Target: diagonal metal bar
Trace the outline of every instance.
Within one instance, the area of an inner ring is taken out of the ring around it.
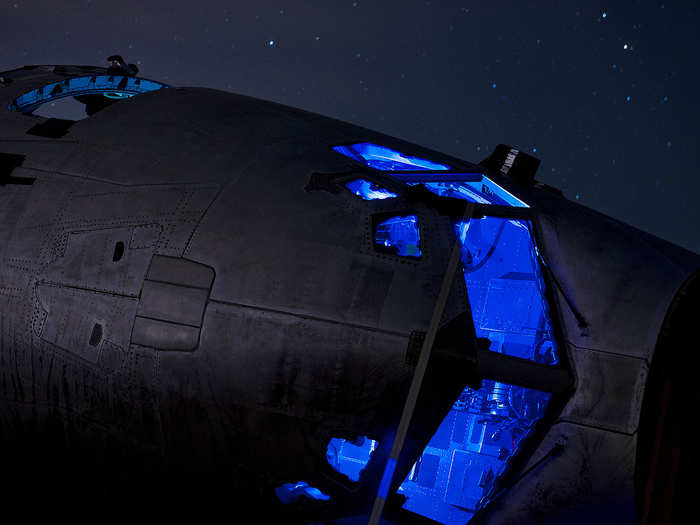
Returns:
[[[458,237],[453,246],[441,287],[421,350],[394,440],[384,471],[369,519],[368,525],[378,525],[393,477],[394,471],[406,437],[420,391],[435,338],[460,260],[461,248],[461,243]],[[462,220],[471,219],[474,203],[467,202]]]

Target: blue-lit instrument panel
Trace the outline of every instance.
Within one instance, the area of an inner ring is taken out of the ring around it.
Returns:
[[[498,477],[503,473],[508,459],[517,452],[519,444],[543,415],[551,395],[543,392],[493,381],[484,381],[481,390],[465,389],[397,491],[408,498],[402,507],[447,525],[464,525],[483,504]]]

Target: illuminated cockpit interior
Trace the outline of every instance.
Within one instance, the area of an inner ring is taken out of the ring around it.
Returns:
[[[347,145],[337,146],[333,148],[335,151],[375,169],[382,171],[411,171],[450,170],[448,166],[417,157],[408,156],[387,147],[368,142],[364,142]]]
[[[430,181],[416,182],[405,181],[410,185],[423,184],[427,189],[436,194],[442,196],[462,199],[481,204],[490,204],[520,207],[528,207],[527,205],[489,179],[484,174],[470,177],[476,180],[428,182]]]
[[[363,179],[356,179],[345,184],[345,187],[357,196],[365,200],[382,200],[397,197],[397,194],[381,187],[370,181]]]
[[[122,75],[89,75],[69,78],[37,88],[18,97],[9,104],[8,110],[26,113],[32,112],[44,104],[53,102],[68,97],[83,97],[93,95],[97,95],[113,102],[129,98],[136,95],[153,91],[168,87],[167,85],[154,81],[141,78]]]
[[[420,233],[417,216],[412,214],[405,216],[392,216],[380,222],[375,229],[375,245],[379,250],[405,257],[420,257],[422,253],[420,247]]]
[[[365,436],[360,436],[356,439],[352,441],[341,438],[332,438],[328,443],[326,457],[329,464],[337,471],[345,475],[351,480],[355,482],[359,480],[361,472],[369,461],[371,455],[378,445],[377,441],[369,439]]]
[[[306,481],[299,481],[295,483],[286,483],[276,488],[275,493],[281,502],[287,504],[296,502],[301,498],[307,498],[313,500],[328,501],[331,497],[325,494],[317,488],[310,486]]]
[[[485,206],[483,217],[454,221],[454,234],[461,244],[461,263],[476,336],[490,340],[489,350],[550,366],[560,363],[545,294],[545,282],[530,220],[488,214],[488,205],[528,208],[527,204],[481,173],[459,173],[442,164],[408,155],[371,143],[357,143],[332,149],[372,169],[383,171],[395,179],[410,185],[422,184],[435,195],[461,199]],[[492,497],[495,484],[519,449],[519,445],[542,417],[551,398],[551,393],[485,379],[480,389],[465,388],[398,490],[406,499],[403,508],[445,524],[464,524]],[[399,256],[420,256],[418,215],[392,216],[376,226],[375,241],[387,247],[392,246]],[[387,192],[367,181],[354,181],[355,185],[347,188],[367,200],[387,198]],[[355,451],[352,468],[357,471],[359,463],[370,461],[366,450],[362,453]],[[348,445],[341,439],[333,445],[339,450]]]

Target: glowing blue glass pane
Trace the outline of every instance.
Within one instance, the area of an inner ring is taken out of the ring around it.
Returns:
[[[132,97],[134,95],[130,93],[118,92],[111,92],[107,93],[104,93],[103,96],[107,98],[115,99],[119,100]]]
[[[375,234],[375,243],[386,248],[391,248],[396,251],[396,255],[417,257],[421,256],[420,243],[420,235],[418,225],[418,220],[416,215],[392,217],[380,223],[377,227]]]
[[[366,437],[362,436],[353,442],[340,438],[332,438],[328,444],[326,456],[329,464],[337,471],[346,475],[351,481],[359,481],[360,474],[367,464],[372,453],[377,448],[377,442]]]
[[[354,194],[365,200],[371,200],[393,198],[397,197],[397,194],[391,192],[383,188],[378,187],[372,182],[362,179],[358,179],[346,183],[345,186],[348,189]]]
[[[456,224],[457,234],[462,244],[462,262],[476,335],[491,340],[490,350],[533,361],[543,364],[552,365],[559,363],[558,349],[554,340],[547,302],[545,298],[545,287],[530,226],[528,221],[490,217],[486,217]]]
[[[337,146],[333,148],[335,151],[362,163],[372,168],[383,171],[413,171],[450,170],[449,166],[416,157],[406,156],[399,152],[392,149],[369,142],[359,143],[346,146]]]
[[[508,459],[517,452],[520,442],[531,431],[544,412],[552,394],[489,380],[479,390],[465,389],[398,490],[407,498],[403,508],[448,525],[465,524],[490,496],[495,482],[504,470]]]
[[[292,503],[303,497],[307,497],[316,500],[328,501],[330,497],[314,487],[303,481],[300,481],[296,483],[288,483],[276,488],[275,493],[280,501],[285,504]]]
[[[527,207],[529,206],[486,177],[483,174],[480,181],[440,182],[408,182],[409,185],[424,184],[427,189],[440,196],[464,199],[468,201],[483,204],[490,204],[520,207]]]
[[[130,96],[169,87],[165,84],[141,78],[118,75],[92,75],[71,78],[46,85],[28,92],[13,100],[7,108],[11,111],[31,112],[43,104],[63,98],[92,94],[115,95],[109,98],[126,98]]]

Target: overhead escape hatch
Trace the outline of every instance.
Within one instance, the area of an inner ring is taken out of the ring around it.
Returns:
[[[45,85],[27,92],[11,101],[8,106],[7,110],[48,118],[48,120],[39,123],[27,132],[31,135],[59,138],[66,134],[75,121],[91,116],[109,106],[142,94],[156,91],[169,87],[163,83],[134,76],[129,70],[122,67],[113,67],[107,70],[107,74],[78,75]]]

